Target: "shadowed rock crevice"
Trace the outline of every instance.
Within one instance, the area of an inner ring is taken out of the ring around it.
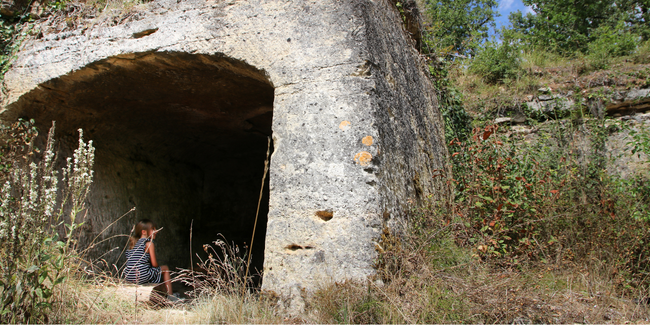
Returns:
[[[218,233],[240,245],[250,242],[264,166],[264,161],[271,129],[274,90],[263,72],[241,62],[222,57],[179,53],[140,53],[108,58],[47,82],[24,96],[5,112],[4,120],[20,117],[34,118],[40,130],[47,130],[52,120],[56,121],[59,150],[67,155],[76,147],[76,129],[83,128],[86,139],[92,139],[96,147],[96,180],[91,190],[88,219],[84,227],[86,238],[92,238],[113,221],[134,206],[137,210],[106,232],[105,238],[117,234],[128,234],[137,219],[150,218],[163,228],[156,240],[159,260],[173,267],[188,267],[190,262],[189,243],[190,225],[193,219],[193,251],[203,253],[202,245],[219,238]],[[264,193],[253,254],[254,268],[262,269],[268,202],[268,185]],[[97,247],[94,256],[98,256],[115,247],[120,247],[105,257],[110,264],[116,260],[126,240],[122,237]]]

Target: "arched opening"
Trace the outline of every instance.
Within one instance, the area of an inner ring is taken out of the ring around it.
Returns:
[[[190,267],[190,251],[202,253],[202,245],[212,242],[221,234],[228,240],[242,247],[250,242],[263,173],[267,147],[267,137],[271,135],[272,113],[274,90],[264,73],[244,63],[223,57],[182,53],[139,53],[105,59],[56,79],[45,82],[9,107],[5,116],[34,118],[39,128],[46,132],[52,121],[56,120],[58,149],[68,156],[76,146],[77,128],[83,128],[86,139],[93,140],[96,148],[95,179],[88,202],[88,217],[83,229],[86,239],[92,238],[134,206],[136,210],[107,230],[100,240],[118,234],[128,234],[136,221],[142,218],[152,219],[162,230],[156,240],[158,260],[173,267]],[[264,190],[253,252],[252,268],[262,269],[269,194],[268,184]],[[118,260],[126,239],[120,236],[94,248],[95,257],[102,256],[109,264]],[[190,226],[193,222],[192,244],[190,246]]]

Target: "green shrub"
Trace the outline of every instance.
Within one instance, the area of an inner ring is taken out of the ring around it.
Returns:
[[[627,31],[623,23],[620,23],[614,28],[604,25],[598,28],[594,33],[596,38],[588,44],[587,58],[590,62],[592,68],[597,70],[607,68],[611,62],[612,58],[629,55],[634,52],[639,41],[640,37]]]
[[[536,240],[542,228],[536,224],[555,212],[555,204],[562,189],[551,179],[558,174],[554,169],[542,165],[535,159],[535,155],[520,151],[503,136],[498,135],[498,126],[488,126],[475,129],[471,138],[465,143],[456,141],[452,143],[454,170],[454,181],[456,185],[456,196],[455,214],[460,216],[465,227],[471,230],[463,240],[464,244],[476,247],[485,256],[505,256],[523,254],[536,254],[538,244]]]
[[[585,258],[597,251],[623,270],[632,256],[642,256],[648,220],[650,198],[647,187],[639,186],[643,181],[623,180],[606,172],[608,162],[606,158],[605,143],[610,130],[600,123],[575,126],[571,123],[549,122],[534,140],[528,143],[500,135],[495,125],[475,129],[471,138],[464,142],[454,140],[450,146],[454,171],[455,197],[448,222],[460,222],[463,226],[457,233],[457,242],[462,246],[473,247],[484,259],[498,259],[499,263],[514,264],[525,260],[551,262],[567,257],[555,247],[571,248],[574,258]],[[629,272],[625,282],[641,276],[647,270],[643,267]],[[578,129],[588,130],[589,140],[580,145],[581,140]],[[642,139],[635,142],[638,148],[643,147],[645,143]],[[635,286],[648,286],[635,280]]]
[[[479,49],[477,54],[470,64],[469,71],[482,77],[485,82],[495,84],[493,83],[502,82],[508,79],[514,79],[520,74],[521,53],[518,45],[518,41],[505,30],[502,33],[501,43],[494,40],[485,42],[483,47]]]
[[[638,46],[636,52],[632,55],[632,59],[634,63],[639,64],[646,64],[650,63],[650,40],[647,40]]]

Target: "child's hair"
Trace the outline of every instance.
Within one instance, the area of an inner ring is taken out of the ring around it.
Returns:
[[[151,220],[147,219],[141,219],[135,226],[135,227],[134,231],[129,239],[129,249],[133,249],[133,248],[139,239],[141,238],[143,230],[148,231],[156,228],[155,224]]]

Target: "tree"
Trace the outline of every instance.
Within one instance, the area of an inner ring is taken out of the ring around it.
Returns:
[[[571,54],[577,51],[585,52],[589,44],[596,37],[595,32],[600,26],[608,26],[613,28],[621,26],[648,39],[650,28],[648,11],[650,0],[623,0],[619,1],[599,0],[523,0],[524,4],[530,6],[535,14],[529,13],[525,16],[520,12],[512,13],[509,18],[514,30],[522,34],[524,42],[533,47],[543,47],[562,54]]]
[[[629,0],[622,3],[621,8],[627,8],[626,13],[623,20],[631,26],[631,32],[640,35],[644,41],[650,40],[650,0]]]
[[[429,34],[425,39],[426,45],[434,52],[439,55],[446,55],[455,54],[469,56],[473,56],[481,43],[487,39],[489,27],[494,26],[494,19],[498,14],[496,9],[499,3],[495,0],[424,0],[425,14],[429,25],[427,29]]]

